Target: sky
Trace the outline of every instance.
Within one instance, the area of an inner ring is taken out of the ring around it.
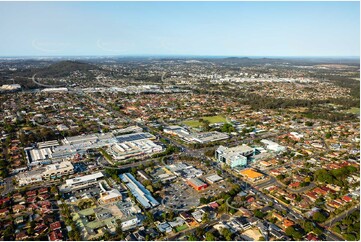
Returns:
[[[360,2],[355,2],[0,2],[0,56],[67,56],[98,55],[103,56],[118,55],[122,56],[141,55],[182,55],[205,56],[352,56],[359,56],[360,48]]]

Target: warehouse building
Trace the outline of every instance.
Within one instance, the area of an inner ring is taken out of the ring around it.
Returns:
[[[143,185],[139,182],[129,173],[126,173],[119,175],[120,179],[124,182],[126,186],[134,196],[141,205],[146,209],[155,207],[159,205],[159,203]]]
[[[199,191],[204,189],[207,188],[208,185],[199,179],[197,178],[192,178],[187,180],[187,184],[191,186],[196,190]]]

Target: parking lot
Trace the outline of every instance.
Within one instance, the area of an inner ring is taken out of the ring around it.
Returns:
[[[165,196],[162,202],[166,207],[174,209],[187,210],[188,210],[199,205],[199,200],[201,196],[199,192],[195,190],[188,185],[184,181],[179,178],[175,181],[175,182],[164,188],[165,192]]]
[[[100,198],[99,197],[100,188],[99,188],[98,184],[96,184],[92,186],[91,187],[82,189],[68,193],[66,193],[62,196],[66,199],[67,199],[73,196],[77,198],[77,199],[81,199],[85,194],[87,194],[96,199]]]

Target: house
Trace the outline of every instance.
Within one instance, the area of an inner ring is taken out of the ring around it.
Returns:
[[[317,186],[314,190],[313,188],[313,192],[317,194],[318,196],[323,195],[321,196],[326,196],[327,195],[327,191],[324,190],[318,187]]]
[[[48,194],[42,194],[38,196],[40,199],[41,200],[46,200],[51,197],[50,196],[49,194]]]
[[[217,209],[219,206],[220,205],[216,202],[212,202],[207,205],[213,209]]]
[[[39,208],[39,206],[34,203],[30,204],[29,203],[27,210],[29,211],[33,211]]]
[[[164,222],[159,224],[158,225],[157,227],[159,231],[163,233],[163,232],[168,233],[172,232],[172,228],[168,222]]]
[[[31,197],[27,198],[26,202],[29,203],[34,203],[35,202],[37,198],[35,197]]]
[[[346,195],[342,197],[342,200],[346,202],[351,202],[352,200],[352,198]]]
[[[309,198],[312,202],[315,202],[317,198],[317,194],[313,192],[308,192],[304,194],[306,195],[305,196]]]
[[[48,189],[49,188],[46,187],[42,188],[38,190],[38,194],[43,194],[48,193]]]
[[[181,212],[180,215],[181,218],[185,220],[188,219],[192,218],[191,215],[186,212]]]
[[[315,234],[311,233],[310,233],[306,236],[306,240],[309,241],[318,241],[319,240]]]
[[[23,198],[23,196],[19,193],[17,193],[12,196],[14,200],[22,200]]]
[[[36,225],[34,229],[34,231],[37,232],[35,233],[39,235],[45,232],[48,228],[48,226],[47,226],[43,223]]]
[[[28,238],[29,238],[25,231],[21,231],[20,233],[16,234],[16,240],[19,241],[23,241],[27,239]]]
[[[293,189],[296,189],[300,187],[300,182],[294,182],[290,184],[289,183],[289,187]]]
[[[284,220],[283,219],[283,216],[277,213],[273,213],[272,216],[273,217],[280,221]]]
[[[21,216],[17,217],[16,217],[14,221],[15,224],[20,224],[24,222],[24,218]]]
[[[63,239],[63,235],[61,231],[62,230],[55,230],[57,231],[53,231],[49,233],[49,237],[48,235],[50,241],[62,241]]]
[[[294,222],[288,219],[284,219],[283,222],[283,226],[285,229],[289,227],[294,225]]]
[[[20,204],[17,204],[13,206],[12,209],[14,213],[19,213],[21,211],[25,210],[26,207],[25,206]]]
[[[8,197],[1,199],[0,202],[0,206],[4,205],[2,204],[7,204],[10,200],[10,198],[6,198]]]
[[[173,228],[183,225],[185,222],[182,218],[178,217],[177,217],[173,220],[175,221],[169,222],[169,225]]]
[[[0,209],[0,216],[5,216],[9,214],[9,210],[6,208],[2,209]]]
[[[26,192],[26,196],[29,197],[36,196],[37,194],[35,190],[30,191]]]
[[[50,224],[50,230],[54,231],[55,230],[61,229],[61,223],[58,221],[55,222]]]
[[[203,214],[201,210],[196,210],[196,211],[192,213],[192,215],[196,221],[200,223],[202,222]]]

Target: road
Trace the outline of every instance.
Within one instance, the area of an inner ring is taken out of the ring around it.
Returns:
[[[324,224],[325,226],[330,227],[335,223],[342,220],[343,219],[358,209],[359,209],[359,205],[355,206],[343,212],[330,220],[327,220]]]
[[[4,184],[4,189],[1,194],[1,196],[6,196],[7,194],[12,192],[15,188],[13,184],[13,180],[12,179],[14,178],[10,177],[8,177],[4,179],[5,185]]]

